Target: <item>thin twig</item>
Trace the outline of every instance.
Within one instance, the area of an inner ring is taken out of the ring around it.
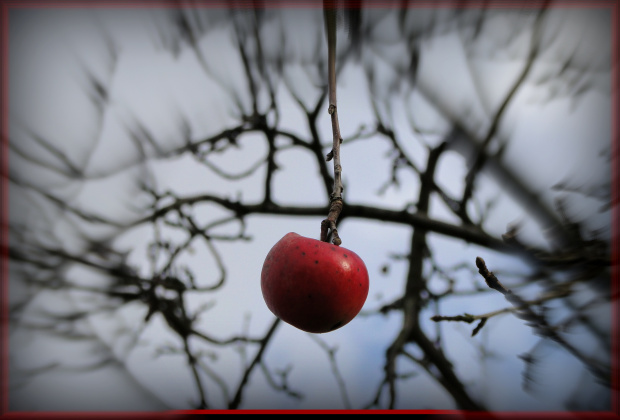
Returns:
[[[329,231],[331,231],[332,243],[339,246],[342,242],[337,231],[336,222],[343,208],[343,202],[342,195],[343,187],[341,177],[342,168],[340,161],[340,145],[343,141],[340,132],[337,111],[336,86],[336,9],[327,6],[326,2],[324,2],[324,15],[327,35],[328,51],[328,75],[329,105],[328,112],[331,116],[333,139],[333,145],[332,149],[326,156],[327,162],[333,159],[334,167],[334,181],[333,190],[330,196],[330,206],[328,217],[321,222],[321,240],[325,242],[329,240]]]
[[[544,315],[534,312],[528,304],[520,297],[504,287],[494,274],[487,269],[485,262],[481,257],[476,257],[476,263],[480,273],[490,287],[502,293],[511,304],[519,309],[517,312],[518,317],[527,321],[527,325],[535,329],[536,332],[543,337],[549,338],[559,344],[581,361],[592,373],[598,379],[606,386],[611,386],[611,373],[610,368],[586,355],[559,335],[556,329],[550,325]]]
[[[243,392],[244,391],[250,375],[255,367],[260,364],[266,347],[269,343],[280,322],[280,318],[276,318],[261,342],[260,347],[250,365],[246,369],[233,398],[228,405],[228,409],[236,409],[241,404]]]
[[[344,403],[345,409],[350,409],[352,408],[348,394],[346,388],[346,384],[338,367],[335,356],[337,349],[336,347],[331,347],[324,341],[314,334],[308,334],[308,336],[320,346],[327,354],[329,359],[333,374],[336,380]]]

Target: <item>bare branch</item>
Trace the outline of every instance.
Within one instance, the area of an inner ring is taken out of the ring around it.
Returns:
[[[326,2],[324,2],[324,14],[327,37],[328,51],[328,73],[329,107],[328,112],[331,116],[333,139],[333,144],[332,149],[327,155],[326,160],[329,161],[333,159],[334,169],[334,183],[332,192],[330,195],[330,206],[328,217],[321,222],[321,241],[328,242],[331,234],[333,244],[338,245],[342,243],[335,225],[343,207],[343,201],[342,196],[343,188],[341,176],[342,172],[342,168],[340,160],[340,145],[343,141],[340,132],[337,110],[336,81],[336,10]]]

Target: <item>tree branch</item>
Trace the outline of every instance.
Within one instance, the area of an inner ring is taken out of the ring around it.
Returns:
[[[341,177],[342,169],[340,161],[340,145],[342,142],[339,125],[337,111],[336,84],[336,10],[333,5],[329,6],[327,1],[324,1],[324,16],[327,36],[328,52],[328,75],[329,105],[328,112],[331,116],[333,139],[333,144],[332,149],[327,155],[326,160],[329,161],[333,159],[334,169],[334,183],[332,192],[330,195],[330,208],[327,218],[322,221],[320,240],[327,242],[331,231],[332,243],[338,246],[342,243],[337,230],[336,223],[343,207],[343,202],[342,195],[343,187]]]

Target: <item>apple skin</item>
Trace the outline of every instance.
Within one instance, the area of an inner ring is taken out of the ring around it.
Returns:
[[[307,238],[291,232],[287,234],[275,244],[266,257],[261,274],[261,289],[266,304],[273,314],[290,325],[307,332],[316,333],[326,333],[346,325],[357,315],[363,306],[367,297],[369,288],[369,278],[365,264],[359,256],[348,249],[315,239]]]

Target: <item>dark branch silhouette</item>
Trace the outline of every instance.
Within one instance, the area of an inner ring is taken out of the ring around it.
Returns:
[[[285,220],[322,220],[320,240],[342,243],[337,229],[390,226],[408,234],[405,252],[369,229],[367,238],[378,258],[388,260],[370,282],[393,281],[400,291],[394,296],[369,301],[359,317],[389,320],[399,328],[382,345],[381,378],[364,386],[372,391],[360,405],[342,364],[343,352],[326,337],[311,336],[332,376],[321,381],[335,385],[344,408],[413,408],[404,397],[412,383],[424,377],[439,385],[458,410],[487,411],[495,404],[462,374],[462,355],[451,350],[447,339],[462,323],[471,324],[470,344],[484,348],[485,358],[496,350],[476,341],[502,332],[502,316],[515,314],[541,338],[529,352],[522,355],[525,391],[532,391],[548,340],[570,354],[584,367],[583,388],[596,389],[589,374],[609,392],[611,385],[611,333],[595,310],[607,310],[615,299],[609,288],[612,264],[610,230],[593,230],[565,198],[575,194],[597,203],[588,217],[606,217],[616,209],[609,179],[581,181],[578,173],[543,190],[527,178],[530,163],[506,160],[517,136],[505,121],[524,109],[519,97],[534,86],[546,92],[545,102],[564,97],[577,101],[596,88],[597,74],[611,72],[606,48],[588,65],[582,45],[561,47],[561,14],[549,2],[520,10],[477,8],[424,10],[416,7],[357,8],[365,2],[325,3],[326,9],[300,11],[251,3],[254,7],[222,9],[173,7],[155,13],[149,27],[155,55],[190,66],[198,99],[207,109],[186,109],[162,93],[159,100],[170,107],[165,117],[149,119],[138,109],[123,105],[117,84],[125,58],[122,36],[100,28],[102,69],[79,61],[82,87],[96,121],[90,138],[71,143],[44,131],[23,115],[12,116],[9,147],[12,160],[8,175],[12,204],[8,226],[11,287],[20,285],[9,301],[11,328],[95,344],[95,360],[68,369],[91,371],[113,364],[124,366],[131,351],[148,345],[156,358],[181,356],[195,393],[187,397],[189,409],[242,409],[260,379],[270,390],[294,401],[302,401],[308,391],[294,375],[296,366],[276,363],[268,356],[278,346],[283,323],[272,317],[267,324],[239,324],[223,319],[204,319],[236,281],[227,252],[256,242],[255,220],[270,220],[270,230],[279,231]],[[447,35],[453,35],[465,57],[466,74],[458,74],[459,88],[447,93],[427,67],[434,54],[453,55],[436,49]],[[515,64],[515,76],[492,96],[477,62],[492,59]],[[114,330],[111,346],[86,325],[93,315],[110,316],[132,309],[131,326]],[[515,203],[523,217],[500,232],[491,228],[498,197]],[[80,297],[85,305],[64,305],[62,311],[35,310],[43,293]],[[364,161],[352,154],[343,175],[340,150],[372,144],[384,150]],[[313,203],[282,199],[299,191],[283,191],[283,180],[295,188],[306,180],[317,180],[319,191],[303,191]],[[215,360],[222,354],[240,354],[240,367],[234,375],[223,374]],[[486,256],[474,261],[441,249],[435,240],[446,241]],[[339,88],[356,91],[365,101],[352,110],[345,99],[336,104],[336,75]],[[188,171],[181,186],[174,187],[166,165],[180,162]],[[144,342],[141,337],[155,325],[163,326],[167,344]],[[597,344],[598,356],[566,333],[577,329]],[[22,373],[25,380],[65,366],[51,362]],[[443,178],[456,158],[466,168],[459,182]],[[495,303],[498,291],[511,303],[478,311],[476,298]],[[283,164],[290,152],[313,168],[306,172]],[[362,113],[368,121],[339,129],[338,110],[342,119]],[[343,206],[344,185],[366,192],[369,199],[348,198]],[[97,158],[114,136],[118,149],[102,164]],[[508,256],[529,268],[528,274],[502,266]],[[531,240],[523,226],[527,221],[542,233],[542,241]],[[350,174],[371,173],[375,190]],[[99,192],[97,184],[116,179],[115,191]],[[141,246],[125,245],[131,236],[140,237]],[[494,199],[484,188],[490,183],[499,191]],[[471,306],[466,312],[450,310],[454,304]],[[594,409],[605,408],[606,398],[591,403]],[[157,125],[165,119],[174,127],[168,131]],[[351,36],[335,38],[344,26]],[[601,158],[609,168],[611,151]],[[329,110],[329,126],[321,120]],[[149,75],[148,63],[139,73]],[[580,406],[573,397],[570,409]],[[230,308],[244,314],[247,308]]]

